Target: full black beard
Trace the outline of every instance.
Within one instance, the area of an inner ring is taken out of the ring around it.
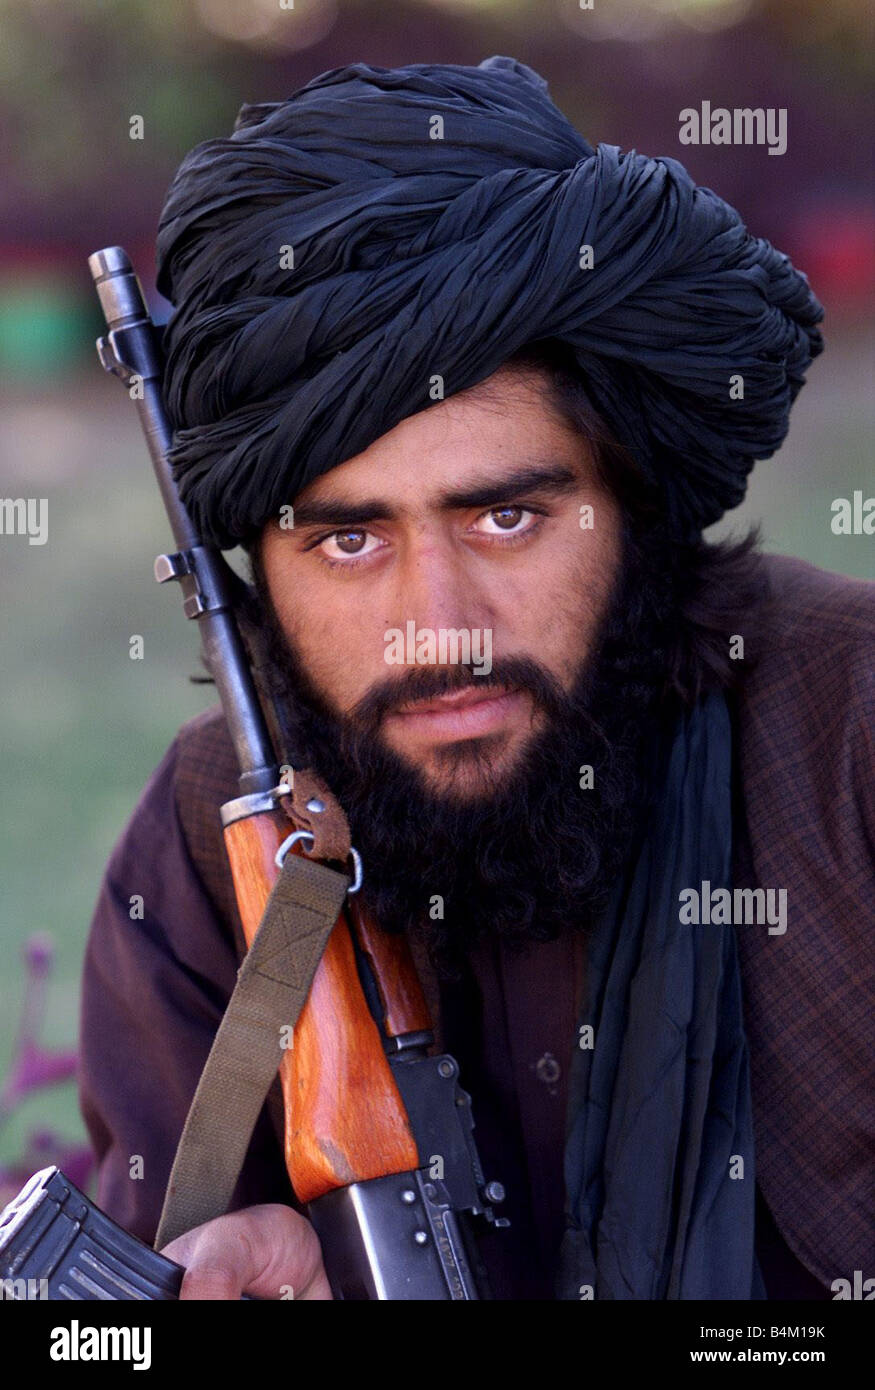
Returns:
[[[349,716],[337,717],[313,688],[279,622],[257,561],[254,576],[269,659],[266,672],[294,766],[312,766],[323,776],[342,805],[364,865],[362,900],[386,931],[422,933],[433,963],[442,975],[455,976],[468,949],[486,937],[498,938],[512,946],[552,939],[567,927],[586,930],[603,910],[629,856],[648,809],[653,758],[667,713],[663,695],[671,608],[665,572],[626,532],[621,570],[590,657],[582,665],[568,694],[547,671],[529,658],[495,659],[490,676],[475,675],[466,667],[413,667],[368,694]],[[431,697],[473,685],[524,687],[545,713],[545,722],[516,767],[497,785],[491,779],[487,739],[447,749],[446,758],[477,756],[484,778],[484,795],[468,801],[431,792],[418,772],[381,741],[380,726],[384,712],[408,699]],[[593,768],[592,788],[581,788],[582,767]]]

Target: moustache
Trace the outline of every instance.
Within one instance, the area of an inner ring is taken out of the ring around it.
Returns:
[[[457,665],[415,667],[401,677],[392,677],[371,688],[355,705],[344,721],[367,733],[375,733],[384,718],[405,705],[471,690],[481,694],[486,688],[503,692],[524,691],[551,717],[557,717],[565,707],[568,698],[557,677],[529,656],[509,656],[493,661],[491,672],[474,678],[468,667]]]

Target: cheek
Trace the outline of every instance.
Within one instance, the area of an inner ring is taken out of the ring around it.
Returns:
[[[356,649],[356,630],[350,630],[336,611],[329,621],[321,617],[314,621],[299,621],[294,641],[309,677],[321,695],[339,710],[344,710],[355,698],[354,673],[361,670],[360,654]]]
[[[270,531],[264,538],[262,563],[277,615],[288,640],[316,691],[335,710],[344,712],[364,690],[362,626],[348,610],[352,604],[336,587],[321,582],[318,572],[291,552],[285,536]]]
[[[319,592],[319,586],[311,584],[286,590],[295,593],[294,604],[286,603],[277,609],[284,628],[316,690],[338,711],[346,713],[386,672],[381,662],[384,646],[382,635],[384,628],[380,615],[370,615],[364,610],[361,595],[348,600],[334,588],[330,594]]]
[[[572,582],[578,602],[578,609],[586,632],[590,637],[602,617],[610,600],[621,564],[622,544],[622,523],[619,511],[612,499],[606,498],[596,513],[596,522],[593,529],[580,529],[575,544],[576,556],[572,564],[573,575]]]
[[[611,500],[597,508],[595,528],[582,530],[574,518],[550,546],[541,547],[531,570],[514,587],[503,587],[498,597],[499,609],[513,638],[513,648],[527,650],[551,669],[571,679],[592,644],[598,624],[609,602],[620,560],[620,518]]]

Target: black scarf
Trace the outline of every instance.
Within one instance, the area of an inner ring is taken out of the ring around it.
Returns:
[[[617,885],[614,901],[590,943],[581,1029],[592,1028],[594,1046],[577,1046],[572,1067],[566,1156],[567,1226],[562,1248],[559,1294],[566,1299],[748,1299],[765,1297],[754,1253],[755,1173],[748,1053],[742,1018],[741,983],[733,925],[683,925],[680,920],[680,893],[704,884],[731,889],[731,727],[725,696],[714,692],[680,719],[661,751],[660,792],[630,875]]]

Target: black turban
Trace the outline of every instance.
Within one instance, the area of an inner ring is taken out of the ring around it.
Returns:
[[[591,402],[620,441],[659,485],[676,534],[693,534],[742,500],[752,463],[779,448],[808,364],[822,350],[820,305],[786,256],[748,233],[737,212],[707,188],[697,187],[679,162],[586,143],[551,101],[543,78],[517,60],[495,56],[476,67],[419,64],[392,70],[357,64],[324,73],[284,102],[243,107],[230,138],[206,141],[185,157],[168,193],[157,240],[158,286],[176,308],[167,327],[165,397],[174,433],[171,461],[180,492],[204,538],[223,547],[251,539],[306,483],[359,453],[405,418],[431,405],[437,375],[447,396],[484,380],[524,344],[551,339],[570,344]]]

